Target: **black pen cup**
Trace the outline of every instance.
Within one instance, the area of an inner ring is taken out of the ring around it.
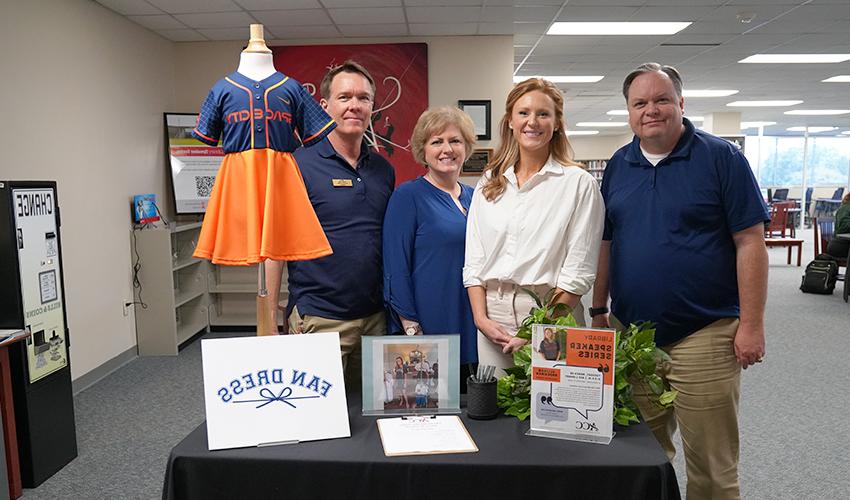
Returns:
[[[471,377],[467,377],[467,414],[469,418],[480,420],[486,420],[493,419],[498,415],[496,378],[492,378],[487,382],[479,382]]]

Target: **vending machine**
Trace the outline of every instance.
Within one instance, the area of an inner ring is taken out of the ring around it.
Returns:
[[[69,357],[69,335],[65,308],[60,229],[60,215],[55,181],[0,181],[0,328],[24,328],[31,334],[27,339],[10,347],[10,364],[22,482],[24,487],[36,487],[77,456],[75,423]]]

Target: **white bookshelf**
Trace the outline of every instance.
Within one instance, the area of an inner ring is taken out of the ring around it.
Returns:
[[[192,257],[200,229],[201,223],[183,223],[165,227],[134,229],[131,235],[131,260],[134,265],[138,262],[139,268],[137,278],[142,288],[135,288],[134,297],[137,340],[139,355],[145,356],[158,355],[176,355],[180,345],[208,327],[208,305],[207,264],[203,261]]]

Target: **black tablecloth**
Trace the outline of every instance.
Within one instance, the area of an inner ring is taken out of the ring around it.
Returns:
[[[527,436],[528,423],[504,416],[490,421],[469,420],[464,411],[461,417],[479,449],[477,453],[385,458],[374,417],[360,416],[360,398],[350,397],[349,412],[352,438],[309,442],[271,447],[208,451],[206,423],[201,424],[173,449],[169,458],[164,484],[163,499],[257,498],[332,499],[468,499],[531,498],[535,500],[554,499],[680,499],[675,471],[648,428],[642,424],[620,431],[609,445],[594,444]]]

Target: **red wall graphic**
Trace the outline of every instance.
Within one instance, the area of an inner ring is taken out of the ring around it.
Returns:
[[[328,69],[351,58],[366,67],[374,79],[377,87],[371,125],[365,138],[370,147],[384,156],[395,167],[397,184],[414,178],[424,173],[424,168],[413,160],[410,147],[410,138],[417,119],[428,106],[427,44],[422,43],[394,44],[326,45],[306,46],[280,46],[272,47],[275,66],[279,71],[300,81],[316,99],[320,99],[319,86]]]

